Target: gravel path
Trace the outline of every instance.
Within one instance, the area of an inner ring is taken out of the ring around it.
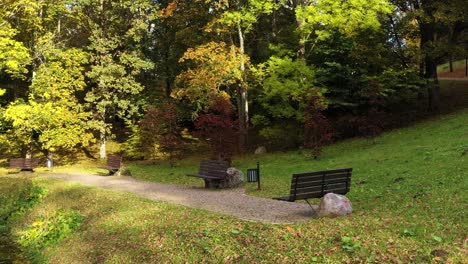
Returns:
[[[59,179],[109,189],[129,192],[148,199],[159,201],[163,201],[225,214],[240,218],[246,220],[270,223],[290,223],[310,220],[316,214],[306,203],[294,203],[250,196],[246,195],[243,188],[216,190],[210,190],[198,187],[171,185],[140,181],[130,177],[101,176],[81,174],[43,174],[44,177]]]

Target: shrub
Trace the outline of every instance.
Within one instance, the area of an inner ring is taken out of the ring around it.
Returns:
[[[326,117],[322,112],[325,108],[324,104],[320,96],[313,96],[309,99],[307,108],[305,109],[304,138],[304,146],[310,149],[315,159],[319,157],[322,151],[322,147],[332,141],[334,134],[331,129],[330,123]]]
[[[277,124],[262,128],[259,132],[261,138],[255,143],[259,143],[267,145],[269,150],[283,150],[294,149],[298,147],[303,144],[303,133],[297,133],[298,129],[302,126],[296,122],[292,120],[282,120],[281,124]]]
[[[139,128],[139,126],[134,124],[129,124],[126,126],[128,126],[131,132],[130,132],[128,137],[126,141],[121,145],[121,149],[126,159],[140,160],[145,158],[144,152],[142,151],[143,147],[141,139],[141,134]]]
[[[73,210],[59,210],[49,217],[43,217],[35,221],[28,227],[24,230],[17,233],[17,243],[26,249],[34,256],[42,249],[48,246],[53,245],[69,235],[81,225],[82,221],[82,216],[77,212]]]
[[[195,136],[205,141],[210,146],[213,153],[219,159],[225,159],[229,160],[232,155],[237,151],[238,135],[238,130],[236,114],[235,110],[229,99],[222,96],[218,96],[213,99],[212,104],[206,112],[200,115],[194,123],[196,130],[194,133]]]
[[[33,184],[30,179],[15,179],[5,178],[0,180],[0,193],[2,194],[0,197],[0,225],[4,225],[13,218],[18,217],[22,215],[31,208],[38,203],[47,194],[47,190]]]
[[[149,108],[140,124],[140,135],[141,145],[144,152],[150,154],[151,158],[155,159],[160,156],[160,152],[161,152],[167,155],[171,163],[175,160],[180,158],[183,147],[183,143],[181,134],[182,129],[179,123],[180,121],[180,114],[174,102],[166,102],[157,107]]]

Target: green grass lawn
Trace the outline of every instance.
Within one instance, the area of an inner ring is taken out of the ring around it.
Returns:
[[[395,199],[403,199],[401,192],[411,195],[416,195],[428,188],[432,189],[443,183],[443,185],[461,183],[468,167],[465,163],[467,157],[460,154],[468,147],[468,111],[463,111],[458,114],[446,116],[410,127],[389,132],[373,140],[359,139],[351,140],[334,145],[325,148],[323,155],[319,160],[312,159],[306,150],[281,153],[275,153],[258,156],[251,155],[234,159],[234,166],[240,168],[245,172],[247,168],[254,167],[256,161],[260,161],[261,165],[263,191],[255,191],[256,184],[247,187],[251,195],[270,197],[287,193],[292,173],[347,167],[353,167],[353,187],[349,197],[368,199],[371,192],[377,196],[395,196]],[[129,166],[135,177],[144,180],[166,183],[196,185],[202,185],[202,179],[188,177],[184,174],[197,171],[198,159],[180,161],[175,168],[165,163],[144,166],[134,165]]]
[[[462,60],[453,61],[453,68],[454,70],[458,70],[465,69],[465,61],[464,59]],[[449,72],[450,69],[448,61],[447,63],[439,65],[438,65],[437,69],[438,73]]]
[[[39,220],[43,221],[58,209],[74,209],[83,216],[83,222],[77,231],[61,242],[47,247],[42,253],[53,263],[155,263],[159,262],[182,263],[186,262],[235,263],[363,263],[466,263],[468,227],[467,215],[468,163],[468,111],[465,110],[406,128],[389,132],[373,140],[359,139],[351,140],[327,147],[319,160],[312,160],[306,150],[242,157],[234,160],[234,165],[244,170],[255,165],[256,160],[261,161],[263,191],[256,191],[254,183],[246,187],[250,195],[269,197],[287,194],[292,173],[346,167],[353,167],[351,192],[347,195],[353,203],[354,212],[350,216],[332,219],[312,219],[305,223],[273,225],[244,221],[228,216],[170,204],[150,201],[133,195],[38,178],[33,180],[50,191],[43,201],[22,219],[12,224],[14,234],[18,234]],[[128,165],[137,179],[176,184],[202,185],[202,179],[183,176],[187,173],[197,171],[198,159],[187,159],[172,167],[163,162],[153,165]],[[439,257],[431,255],[432,250],[445,250],[449,255]]]

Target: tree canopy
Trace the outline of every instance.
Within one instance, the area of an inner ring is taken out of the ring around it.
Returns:
[[[334,125],[337,120],[358,131],[378,130],[377,116],[390,110],[392,105],[423,97],[430,111],[438,111],[440,102],[437,65],[468,56],[468,5],[462,0],[443,1],[425,0],[267,0],[199,0],[191,1],[169,0],[123,0],[117,1],[103,0],[3,1],[0,6],[0,122],[4,145],[30,151],[34,149],[46,152],[87,147],[99,141],[101,159],[106,157],[106,141],[115,136],[127,145],[140,146],[142,152],[156,147],[142,147],[144,138],[153,144],[162,144],[169,154],[172,147],[201,136],[197,131],[197,124],[212,125],[206,118],[218,114],[215,109],[221,105],[232,107],[228,118],[239,127],[234,129],[240,151],[264,142],[281,145],[319,146],[311,139],[318,138],[324,142],[332,135],[347,135],[345,131],[328,132],[332,129],[344,130]],[[171,106],[170,117],[171,137],[154,135],[154,140],[148,140],[149,132],[141,131],[144,123],[167,119],[157,117],[158,113],[167,113],[165,106]],[[291,139],[294,143],[279,143]],[[320,136],[317,131],[328,131]]]

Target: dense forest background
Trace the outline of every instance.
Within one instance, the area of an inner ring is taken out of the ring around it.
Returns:
[[[106,158],[106,143],[110,140],[121,142],[125,158],[144,159],[165,158],[176,159],[207,146],[221,159],[265,145],[270,149],[284,149],[302,146],[310,149],[314,157],[320,156],[321,146],[335,140],[357,136],[375,136],[385,129],[403,125],[416,116],[415,109],[433,112],[440,111],[440,89],[437,77],[437,65],[466,58],[468,47],[468,5],[466,0],[264,0],[196,0],[190,1],[114,0],[3,0],[0,4],[0,148],[5,156],[41,154],[51,158],[54,153],[73,153],[79,150],[93,156],[91,149],[98,146],[100,158]]]

